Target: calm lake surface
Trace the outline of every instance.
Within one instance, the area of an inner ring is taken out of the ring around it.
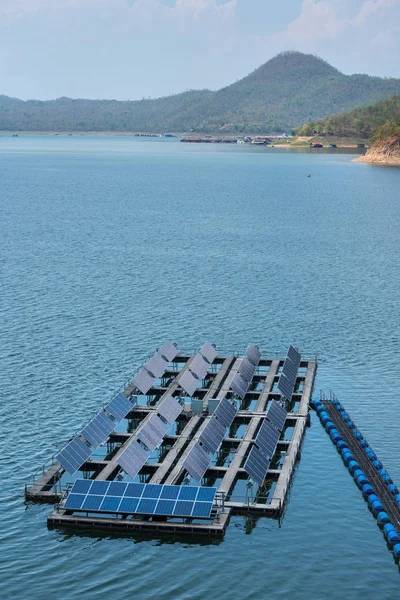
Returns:
[[[1,470],[0,597],[6,599],[186,599],[368,599],[391,600],[399,597],[399,570],[371,513],[314,412],[283,520],[232,518],[224,541],[216,543],[71,533],[46,528],[50,505],[24,505],[23,489],[30,476],[110,397],[146,355],[166,339],[177,342],[180,349],[196,351],[205,340],[215,343],[220,351],[244,351],[250,341],[259,344],[265,356],[283,355],[291,342],[299,346],[304,356],[319,355],[319,365],[314,396],[332,387],[395,480],[400,485],[399,436],[400,316],[400,170],[353,163],[354,154],[295,152],[277,149],[179,144],[176,140],[148,140],[131,138],[38,136],[13,138],[0,136],[0,245],[1,285],[0,308]]]

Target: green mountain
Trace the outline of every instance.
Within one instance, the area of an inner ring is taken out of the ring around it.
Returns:
[[[396,95],[387,99],[365,107],[361,107],[314,122],[310,122],[298,128],[295,132],[301,136],[319,134],[343,138],[347,137],[352,138],[369,139],[380,135],[379,130],[389,132],[391,128],[394,130],[400,126],[400,95]]]
[[[23,101],[0,95],[0,130],[17,131],[150,131],[260,133],[288,131],[306,122],[318,120],[343,111],[377,102],[395,94],[400,94],[400,79],[385,79],[363,75],[345,75],[318,57],[295,52],[286,52],[275,57],[241,80],[216,92],[207,90],[193,91],[153,100],[130,101],[69,99],[61,98],[51,101]]]

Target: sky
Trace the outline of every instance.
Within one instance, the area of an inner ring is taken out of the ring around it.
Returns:
[[[218,89],[236,81],[282,51],[295,50],[318,55],[346,74],[359,73],[400,78],[400,0],[0,0],[0,94],[26,99],[53,99],[57,97],[135,99],[164,96],[190,89]]]

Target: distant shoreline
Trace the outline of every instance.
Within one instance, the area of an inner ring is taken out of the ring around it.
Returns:
[[[164,139],[175,139],[179,140],[186,137],[217,138],[223,137],[228,138],[242,138],[246,137],[261,138],[268,138],[270,134],[244,134],[241,136],[237,134],[226,134],[223,136],[217,133],[201,134],[193,134],[189,137],[188,134],[172,132],[171,134],[155,133],[128,132],[110,131],[12,131],[0,130],[0,137],[36,136],[61,137],[99,137],[103,136],[108,137],[126,137]],[[310,148],[310,140],[315,141],[320,141],[315,138],[304,138],[292,138],[291,144],[280,140],[272,144],[269,144],[265,147],[283,148],[287,149]],[[357,141],[350,140],[340,141],[337,145],[337,149],[357,149]],[[324,148],[320,149],[330,149],[325,141]]]

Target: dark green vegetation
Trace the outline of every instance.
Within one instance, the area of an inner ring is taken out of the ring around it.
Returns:
[[[286,52],[275,57],[241,80],[216,92],[207,90],[193,91],[154,100],[129,101],[97,100],[75,100],[66,98],[50,101],[22,101],[4,96],[0,97],[0,130],[54,131],[178,131],[252,133],[289,131],[305,122],[314,121],[353,108],[370,104],[400,93],[400,79],[383,79],[366,75],[345,75],[318,57],[295,52]]]
[[[300,136],[314,135],[314,134],[346,138],[379,139],[393,135],[399,135],[400,131],[400,94],[366,107],[362,107],[315,122],[311,122],[298,128],[295,132]]]

